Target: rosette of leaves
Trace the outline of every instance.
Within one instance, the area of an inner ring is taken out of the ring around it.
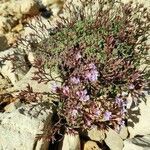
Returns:
[[[150,15],[146,7],[140,4],[133,5],[132,2],[125,4],[117,1],[94,0],[90,1],[81,1],[82,7],[77,7],[71,3],[66,7],[71,17],[60,16],[60,21],[58,21],[56,27],[50,30],[49,31],[50,37],[46,39],[36,43],[36,47],[33,48],[34,52],[43,59],[45,63],[44,66],[48,68],[57,70],[60,74],[63,81],[61,86],[55,85],[50,93],[58,96],[60,101],[54,102],[56,110],[57,118],[55,121],[53,130],[51,129],[50,138],[54,139],[54,136],[62,131],[72,131],[72,132],[91,129],[96,126],[99,130],[104,130],[110,127],[118,131],[119,131],[121,127],[125,125],[125,121],[128,117],[126,108],[128,95],[130,94],[134,104],[138,104],[138,100],[142,95],[140,92],[148,80],[148,74],[144,67],[143,70],[139,70],[141,62],[146,63],[148,62],[148,46],[147,41],[149,37],[149,32],[150,22],[149,24]],[[98,7],[96,11],[92,10],[95,3]],[[44,72],[40,72],[39,73],[44,74]]]

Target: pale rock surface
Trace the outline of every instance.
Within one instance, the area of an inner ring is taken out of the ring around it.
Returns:
[[[124,146],[123,150],[150,150],[150,135],[146,135],[143,137],[137,137],[130,139],[125,140],[124,142]]]
[[[105,139],[105,132],[101,130],[98,130],[96,127],[92,129],[87,131],[87,136],[92,140],[100,142]]]
[[[39,104],[37,105],[25,105],[15,110],[10,113],[0,113],[0,140],[0,149],[3,150],[34,150],[39,150],[43,149],[44,150],[48,149],[48,141],[44,140],[39,140],[36,138],[38,133],[39,134],[44,134],[45,136],[49,133],[43,131],[44,130],[45,131],[46,127],[50,126],[52,114],[51,107],[48,107],[48,105],[45,107]]]
[[[100,149],[96,142],[92,141],[87,141],[84,145],[84,149],[82,150],[102,150],[101,147]]]
[[[5,106],[5,109],[4,107],[5,112],[11,112],[19,108],[22,104],[19,99]]]
[[[9,79],[12,83],[13,84],[15,84],[17,82],[18,78],[17,77],[17,73],[16,75],[13,71],[12,73],[13,66],[13,62],[12,64],[11,60],[7,60],[3,62],[2,63],[3,59],[2,58],[9,55],[13,55],[14,53],[14,49],[10,48],[12,49],[10,49],[0,52],[0,60],[2,64],[2,67],[0,67],[0,72],[4,77]]]
[[[9,49],[8,49],[4,51],[0,52],[0,61],[2,66],[0,68],[0,72],[4,77],[9,79],[13,85],[15,85],[17,81],[21,79],[28,70],[28,65],[27,67],[25,63],[24,67],[24,70],[21,69],[23,68],[17,68],[17,71],[13,71],[15,61],[9,60],[11,59],[6,60],[3,58],[8,57],[14,57],[15,55],[16,50],[15,48],[11,48]],[[19,55],[20,59],[19,57],[20,60],[25,62],[24,56],[23,55]]]
[[[119,135],[123,140],[127,139],[127,138],[129,134],[128,129],[125,125],[124,127],[122,127],[119,133]]]
[[[49,82],[49,83],[45,84],[44,83],[39,83],[37,81],[32,80],[32,77],[34,76],[34,72],[37,71],[37,69],[33,67],[28,71],[28,73],[19,81],[14,85],[14,87],[7,89],[8,92],[13,92],[13,91],[21,91],[21,90],[25,90],[28,85],[28,83],[32,88],[34,92],[50,92],[52,90],[52,86],[56,83],[58,85],[62,84],[60,83],[61,82],[61,79],[58,77],[58,74],[54,72],[51,75],[53,78],[57,78],[57,81],[60,81],[60,82],[57,82],[57,83],[54,81]],[[50,77],[49,78],[50,78]]]
[[[65,134],[64,137],[63,142],[62,142],[60,147],[58,148],[61,150],[80,150],[81,148],[79,134]]]
[[[51,9],[53,13],[54,16],[56,16],[60,13],[63,8],[63,6],[66,0],[42,0],[42,4],[49,9]]]
[[[130,124],[128,124],[128,129],[130,137],[131,138],[137,135],[145,135],[150,134],[150,95],[147,94],[147,92],[145,92],[147,102],[146,100],[146,104],[142,99],[141,102],[140,101],[139,106],[134,108],[133,111],[137,112],[135,111],[138,110],[139,107],[139,111],[140,115],[137,116],[136,114],[135,114],[137,117],[138,121],[136,121],[134,116],[129,119],[128,118],[128,122],[133,122],[133,125],[135,126],[130,126]],[[132,112],[131,110],[131,114],[132,116]]]
[[[0,93],[4,93],[2,92],[6,90],[5,89],[10,87],[10,84],[6,78],[4,78],[0,73]]]
[[[123,141],[119,135],[119,134],[115,132],[115,131],[110,128],[109,129],[106,133],[106,139],[104,140],[107,145],[110,149],[111,150],[122,150],[123,148]]]

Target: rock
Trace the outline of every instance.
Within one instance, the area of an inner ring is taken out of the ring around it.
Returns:
[[[84,149],[82,150],[102,150],[101,147],[100,149],[96,142],[92,141],[87,141],[84,145]]]
[[[130,139],[125,140],[124,142],[124,146],[123,150],[149,150],[150,148],[150,135],[146,135],[143,137],[137,137]]]
[[[65,134],[64,137],[63,142],[60,144],[59,149],[60,150],[80,150],[81,148],[79,134]]]
[[[15,26],[16,24],[16,20],[14,20],[10,17],[8,17],[0,16],[0,21],[1,19],[0,24],[0,33],[2,34],[7,32],[11,30],[11,28]]]
[[[106,137],[105,140],[104,140],[108,147],[112,150],[122,150],[123,148],[123,141],[119,135],[120,134],[118,134],[113,130],[110,128],[109,129],[106,133]]]
[[[25,90],[28,84],[32,87],[33,91],[38,92],[50,92],[52,88],[53,84],[57,83],[53,80],[52,81],[47,83],[48,84],[40,83],[36,82],[38,81],[32,80],[33,75],[34,77],[34,72],[38,70],[37,69],[33,67],[32,67],[26,75],[19,81],[14,85],[15,86],[6,90],[9,92],[18,91]],[[57,78],[57,81],[62,81],[60,80],[62,79],[58,78],[58,74],[54,72],[51,74],[53,78]],[[60,82],[58,82],[58,85],[60,85]]]
[[[20,100],[17,100],[5,106],[4,110],[6,111],[4,112],[11,112],[15,110],[21,106],[21,104]]]
[[[45,134],[42,136],[46,136],[48,134],[46,131],[47,127],[50,126],[51,122],[52,113],[50,105],[48,108],[48,105],[44,107],[44,104],[36,104],[34,105],[25,105],[16,110],[15,110],[10,113],[0,113],[0,140],[0,149],[3,150],[34,150],[39,150],[43,149],[44,150],[48,149],[48,141],[43,139],[39,140],[37,138],[37,134]]]
[[[8,44],[7,39],[4,35],[0,35],[0,51],[2,51],[8,48],[9,47]]]
[[[145,98],[147,99],[146,103],[142,100],[140,101],[142,102],[140,102],[138,107],[130,108],[132,109],[128,111],[129,115],[128,124],[128,130],[130,135],[130,139],[131,138],[137,135],[145,135],[150,134],[150,95],[148,95],[145,91]]]
[[[6,56],[10,56],[14,54],[14,49],[11,48],[11,49],[6,50],[2,52],[0,52],[0,62],[2,63],[0,69],[0,73],[6,78],[7,76],[9,80],[10,78],[11,83],[14,84],[16,83],[18,79],[16,74],[13,72],[12,73],[13,67],[13,62],[12,64],[11,60],[4,60],[4,62],[2,58]]]
[[[23,1],[25,0],[21,0],[19,1],[18,1],[20,5],[21,9],[21,13],[25,15],[28,15],[33,16],[38,14],[39,13],[38,4],[33,0],[29,0]]]
[[[128,128],[124,126],[125,127],[122,127],[119,133],[119,135],[123,140],[127,138],[129,134],[128,129]]]
[[[65,0],[42,0],[42,4],[50,10],[52,10],[54,16],[56,16],[62,11]]]
[[[0,94],[4,92],[5,90],[6,89],[10,87],[11,86],[7,79],[5,78],[0,74]]]
[[[16,49],[12,48],[9,49],[1,52],[0,53],[0,61],[1,63],[0,72],[6,79],[6,77],[10,80],[13,85],[15,85],[16,82],[21,79],[28,70],[28,66],[26,64],[25,60],[24,55],[21,54],[16,57]],[[24,66],[18,67],[14,66],[16,65],[20,65],[17,63],[23,63]],[[9,59],[13,57],[15,57],[15,60],[11,59]],[[15,70],[12,68],[16,67],[16,69]],[[18,59],[16,62],[16,58]],[[4,58],[6,57],[7,59]]]
[[[102,142],[103,139],[104,141],[105,137],[105,132],[100,130],[99,129],[98,131],[96,127],[92,129],[88,131],[87,130],[87,135],[90,139],[95,141]]]

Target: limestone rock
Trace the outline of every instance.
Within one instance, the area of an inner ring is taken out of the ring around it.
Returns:
[[[76,135],[72,134],[65,134],[64,137],[62,144],[63,145],[59,147],[59,150],[80,150],[81,149],[80,142],[79,134],[74,134]]]
[[[27,0],[25,1],[23,0],[18,1],[20,2],[21,9],[21,13],[24,14],[26,14],[27,16],[27,14],[31,16],[33,16],[37,14],[38,14],[39,10],[38,12],[38,7],[37,3],[33,0]]]
[[[123,141],[119,135],[120,134],[118,134],[113,130],[110,128],[109,129],[106,133],[106,139],[104,140],[108,147],[112,150],[122,150],[123,148]]]
[[[90,130],[86,132],[88,132],[87,135],[90,139],[96,141],[100,142],[105,139],[105,135],[104,131],[97,130],[96,126],[95,128],[94,128]]]
[[[143,137],[137,137],[130,139],[128,139],[124,141],[124,146],[123,150],[149,150],[150,148],[150,135],[147,135]]]
[[[53,13],[54,16],[56,16],[60,13],[63,8],[63,6],[66,0],[42,0],[42,4],[49,9],[51,9]]]
[[[21,104],[20,100],[17,100],[5,106],[4,110],[6,111],[4,112],[11,112],[15,110],[21,106]]]
[[[140,102],[138,107],[132,108],[132,111],[127,111],[129,112],[129,116],[131,116],[129,120],[128,118],[128,130],[130,135],[130,139],[131,138],[137,135],[145,135],[150,134],[150,95],[147,94],[147,92],[145,92],[146,97],[145,97],[147,101],[146,100],[146,104],[143,100],[140,101],[142,102]],[[138,112],[138,110],[140,115],[137,115],[136,112]],[[137,117],[137,118],[135,117],[136,115]]]
[[[25,60],[24,55],[22,55],[20,54],[18,58],[17,56],[18,61],[22,62],[23,63],[24,61],[24,66],[23,66],[19,68],[18,66],[18,68],[15,66],[18,62],[15,61],[17,60],[12,60],[9,58],[15,57],[16,59],[15,51],[16,53],[16,49],[12,48],[8,49],[4,51],[0,52],[0,61],[1,63],[0,72],[4,77],[9,79],[14,86],[16,82],[21,79],[28,70],[28,66],[26,66],[26,64]],[[14,69],[12,68],[16,67],[15,71],[13,71]],[[9,59],[5,59],[6,56]],[[15,62],[16,64],[14,64]]]
[[[54,84],[57,82],[53,81],[52,81],[46,84],[42,83],[38,83],[37,81],[33,80],[32,79],[33,75],[34,77],[34,72],[37,71],[36,68],[32,67],[26,75],[19,81],[14,85],[15,86],[9,89],[6,90],[9,92],[16,91],[20,91],[26,89],[26,88],[28,84],[32,87],[33,91],[38,92],[50,92],[53,85]],[[57,80],[57,81],[61,81],[60,77],[59,79],[57,73],[54,72],[50,75],[55,78],[56,76]],[[58,82],[58,86],[60,83],[61,82]]]
[[[48,149],[48,142],[45,140],[38,140],[37,138],[37,134],[43,134],[45,135],[49,133],[45,132],[44,132],[47,127],[50,126],[52,114],[51,112],[51,108],[40,106],[40,104],[36,104],[38,105],[27,105],[23,106],[16,110],[10,113],[0,113],[0,139],[0,149],[3,150],[3,149],[8,150],[31,150],[36,149],[34,150],[39,150],[43,149],[44,150]],[[42,108],[44,107],[45,109]]]
[[[124,126],[125,127],[122,127],[119,133],[119,135],[123,140],[127,138],[129,134],[128,129],[128,128]]]
[[[102,150],[101,147],[100,149],[96,142],[92,141],[87,141],[84,145],[84,150]]]
[[[2,67],[0,67],[0,72],[4,77],[8,77],[12,83],[13,84],[15,84],[16,83],[18,79],[17,80],[17,76],[13,71],[12,73],[13,66],[13,62],[12,64],[11,60],[5,60],[4,63],[2,58],[9,55],[9,56],[14,54],[14,49],[9,49],[7,50],[6,50],[2,52],[0,52],[0,60]]]
[[[0,74],[0,93],[3,93],[5,90],[6,89],[10,87],[11,86],[7,79],[5,78]]]

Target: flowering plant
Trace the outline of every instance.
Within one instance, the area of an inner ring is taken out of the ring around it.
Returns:
[[[138,100],[141,95],[142,88],[147,80],[147,74],[146,69],[139,70],[141,63],[141,61],[146,64],[148,59],[147,57],[148,47],[146,42],[148,38],[149,24],[149,11],[140,4],[133,6],[131,2],[126,4],[115,1],[111,2],[106,0],[94,0],[90,1],[81,1],[81,7],[76,7],[72,4],[67,5],[66,8],[72,17],[67,18],[63,16],[60,16],[60,22],[58,21],[56,27],[49,31],[49,38],[40,42],[35,42],[34,51],[38,56],[42,57],[42,59],[34,65],[38,70],[33,78],[39,82],[49,82],[44,67],[57,71],[60,75],[62,79],[61,85],[54,84],[50,94],[55,96],[60,100],[53,102],[56,114],[54,121],[54,126],[51,130],[50,138],[52,138],[63,130],[63,132],[68,130],[73,132],[82,130],[89,130],[96,126],[100,130],[104,130],[110,127],[118,131],[124,126],[127,118],[127,99],[128,95],[131,95],[134,104],[138,104]],[[95,12],[93,6],[93,4],[99,6]],[[87,10],[89,11],[87,15]]]
[[[147,60],[147,46],[146,42],[148,38],[148,11],[142,5],[138,4],[134,8],[131,2],[126,4],[118,3],[106,2],[98,0],[99,8],[94,15],[90,16],[86,15],[86,10],[87,6],[93,13],[93,5],[98,1],[91,1],[86,3],[82,2],[83,7],[79,9],[75,9],[71,20],[61,17],[62,23],[58,23],[58,31],[51,35],[49,42],[50,49],[52,49],[51,54],[51,62],[48,66],[56,66],[58,69],[63,81],[61,86],[54,85],[51,92],[59,97],[59,100],[56,106],[56,110],[58,118],[57,122],[54,126],[56,130],[51,134],[59,133],[61,127],[66,132],[71,130],[72,132],[79,131],[89,130],[96,127],[100,130],[104,130],[110,127],[119,132],[122,126],[124,126],[128,117],[127,110],[127,98],[130,94],[132,98],[132,103],[138,104],[138,101],[142,94],[140,92],[146,80],[146,72],[143,68],[140,72],[139,67],[143,59],[145,64]],[[140,16],[134,16],[136,11]]]

